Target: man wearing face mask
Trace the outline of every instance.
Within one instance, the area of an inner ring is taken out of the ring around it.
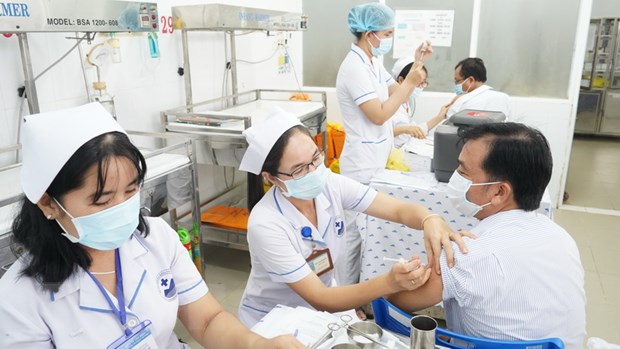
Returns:
[[[461,131],[461,136],[465,143],[458,159],[459,166],[448,183],[448,198],[463,215],[475,217],[481,221],[471,232],[478,237],[468,242],[469,252],[466,256],[456,252],[457,265],[448,269],[444,259],[440,260],[442,275],[433,274],[425,285],[411,292],[403,292],[388,298],[392,303],[407,311],[417,311],[444,300],[447,324],[455,332],[477,337],[505,340],[531,340],[552,337],[561,338],[568,349],[581,348],[585,333],[585,309],[584,274],[576,244],[567,232],[544,215],[534,212],[538,207],[552,173],[552,159],[548,142],[540,132],[521,124],[508,122],[480,125]]]
[[[390,52],[392,46],[394,23],[394,11],[379,2],[357,5],[348,12],[348,28],[356,39],[339,69],[336,85],[337,94],[346,134],[343,150],[340,157],[340,173],[364,184],[368,184],[377,170],[385,168],[393,143],[393,134],[390,120],[400,106],[408,100],[416,87],[423,82],[423,63],[432,53],[431,42],[424,42],[415,53],[418,61],[401,84],[397,84],[377,58]],[[361,237],[355,222],[358,213],[347,212],[346,220],[347,262],[337,271],[339,284],[357,283],[360,273]]]
[[[446,116],[449,117],[462,110],[468,109],[494,111],[498,111],[504,113],[509,121],[511,118],[511,110],[510,101],[508,95],[494,89],[490,86],[485,84],[487,77],[486,69],[483,60],[479,58],[465,58],[456,65],[454,73],[454,91],[457,97],[447,111]]]

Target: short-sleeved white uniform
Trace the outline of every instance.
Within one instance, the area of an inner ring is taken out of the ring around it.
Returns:
[[[373,124],[359,107],[364,102],[378,98],[382,103],[389,98],[388,86],[396,83],[392,77],[378,61],[373,56],[372,61],[357,45],[352,44],[351,49],[340,66],[336,83],[337,95],[343,119],[346,136],[343,150],[340,157],[340,168],[341,174],[367,184],[376,171],[385,168],[393,143],[393,133],[392,124],[388,121],[380,125]]]
[[[428,126],[426,122],[424,122],[418,125],[411,116],[412,112],[409,103],[405,103],[400,106],[397,111],[391,119],[392,126],[393,128],[401,126],[418,126],[426,136],[428,133]],[[394,137],[394,146],[399,148],[407,142],[412,136],[408,134],[403,134]]]
[[[0,280],[0,348],[105,348],[123,334],[123,329],[99,289],[85,271],[79,270],[61,285],[58,292],[44,291],[39,283],[32,278],[18,275],[24,266],[23,260],[18,260]],[[181,345],[173,331],[179,306],[191,303],[204,296],[208,292],[208,288],[180,242],[177,234],[161,218],[147,218],[151,233],[144,239],[137,232],[119,248],[128,325],[133,327],[146,319],[153,323],[150,327],[159,348],[178,349]],[[109,294],[116,306],[119,302],[113,295]]]
[[[474,90],[459,97],[452,105],[447,112],[447,118],[462,110],[469,109],[477,110],[498,111],[503,112],[508,120],[512,119],[510,99],[508,95],[502,92],[498,91],[487,85],[482,85]]]
[[[305,259],[316,249],[329,248],[334,266],[341,262],[345,252],[345,233],[344,210],[365,211],[377,195],[375,190],[338,174],[329,173],[325,189],[315,200],[318,227],[314,227],[282,194],[280,190],[272,187],[251,211],[248,224],[248,240],[252,266],[249,279],[239,307],[239,318],[247,327],[251,327],[278,304],[294,307],[299,306],[312,307],[286,284],[302,280],[312,272]],[[335,286],[333,270],[320,276],[325,286]],[[304,238],[301,233],[302,227],[311,227],[312,238]]]

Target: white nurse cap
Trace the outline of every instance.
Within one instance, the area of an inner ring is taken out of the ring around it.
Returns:
[[[247,129],[243,133],[248,144],[248,147],[240,164],[239,169],[248,172],[259,175],[261,171],[266,158],[274,145],[281,135],[294,126],[301,125],[299,119],[279,108],[269,114],[266,120],[261,121]]]
[[[395,63],[392,70],[392,76],[394,80],[398,81],[398,77],[403,69],[409,64],[414,62],[414,57],[412,56],[409,56],[398,59]]]
[[[126,133],[100,103],[91,103],[79,107],[25,116],[22,128],[22,150],[23,158],[21,172],[22,187],[27,198],[33,203],[37,203],[46,191],[64,165],[81,146],[90,140],[102,134],[112,132],[119,132]]]

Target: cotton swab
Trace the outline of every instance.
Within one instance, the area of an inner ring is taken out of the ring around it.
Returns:
[[[392,262],[396,262],[403,263],[403,264],[407,262],[403,257],[397,259],[395,258],[385,257],[384,255],[383,260],[385,262],[387,261]]]

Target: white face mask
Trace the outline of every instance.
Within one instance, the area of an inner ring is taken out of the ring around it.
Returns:
[[[286,185],[287,191],[282,191],[282,194],[287,197],[292,197],[303,200],[312,200],[322,193],[325,187],[329,171],[322,162],[316,169],[316,170],[307,174],[300,179],[282,180],[276,177],[276,178]]]
[[[466,195],[471,186],[481,186],[502,183],[500,182],[472,183],[472,181],[464,177],[456,171],[451,177],[448,184],[447,193],[448,198],[454,207],[460,212],[467,217],[472,217],[474,216],[485,207],[491,203],[489,202],[483,205],[479,205],[472,202],[467,199]]]
[[[58,219],[56,221],[65,233],[62,234],[73,243],[79,243],[97,250],[113,250],[120,247],[133,233],[139,224],[140,204],[140,192],[138,191],[132,197],[121,203],[101,211],[86,216],[74,217],[54,198],[59,207],[69,216],[78,234],[77,238],[67,232]]]

